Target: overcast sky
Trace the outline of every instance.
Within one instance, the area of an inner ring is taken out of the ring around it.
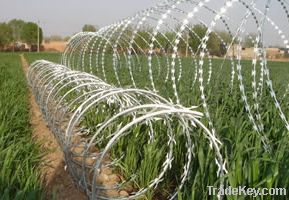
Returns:
[[[70,35],[74,33],[79,32],[84,24],[91,24],[101,26],[107,25],[125,17],[131,16],[133,14],[138,11],[152,6],[157,4],[158,0],[0,0],[0,22],[8,21],[15,18],[24,19],[22,20],[35,22],[40,19],[40,25],[44,30],[45,35]]]
[[[68,36],[81,31],[83,24],[91,24],[100,27],[110,24],[121,19],[132,15],[138,11],[148,8],[164,0],[0,0],[0,22],[8,21],[15,18],[35,22],[40,21],[40,26],[43,28],[45,36],[55,35]],[[273,0],[271,8],[271,17],[273,17],[274,21],[278,23],[279,27],[282,27],[287,36],[289,31],[288,21],[277,0]],[[213,0],[211,6],[217,9],[218,6],[223,4],[225,0]],[[245,11],[240,11],[238,6],[234,6],[233,15],[238,16],[238,15],[243,16]],[[272,41],[270,43],[276,44],[279,43],[276,39],[276,33],[272,34],[269,32],[268,38]],[[265,3],[265,0],[257,0],[257,2]],[[286,4],[289,9],[289,6],[287,2]],[[253,27],[255,31],[257,27]]]

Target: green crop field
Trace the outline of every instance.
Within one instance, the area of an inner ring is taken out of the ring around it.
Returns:
[[[29,63],[31,63],[37,60],[43,59],[46,60],[53,62],[60,63],[61,59],[61,53],[49,53],[45,52],[43,53],[24,53],[25,57]]]
[[[59,2],[56,7],[52,1],[38,3],[26,1],[22,4],[7,0],[0,8],[1,15],[0,26],[0,200],[86,200],[289,200],[289,0],[261,1],[251,0],[185,0],[115,1],[113,10],[109,1],[87,1]]]
[[[9,199],[41,199],[42,195],[42,191],[39,177],[40,177],[38,166],[41,156],[39,149],[39,145],[34,143],[32,139],[32,133],[29,122],[29,111],[28,88],[24,74],[21,67],[20,58],[18,54],[9,54],[1,53],[0,56],[0,133],[0,199],[6,200]]]
[[[245,108],[239,88],[239,82],[235,76],[234,86],[230,88],[230,77],[231,69],[229,63],[220,68],[221,60],[213,60],[212,79],[205,87],[206,100],[216,132],[223,144],[222,153],[226,159],[229,172],[224,179],[232,187],[241,185],[254,188],[289,188],[289,135],[275,107],[268,88],[264,84],[263,93],[259,100],[261,117],[264,127],[264,134],[268,139],[270,148],[268,152],[262,143],[263,138],[253,129]],[[207,186],[216,185],[220,182],[216,175],[216,167],[212,150],[208,148],[208,141],[200,136],[201,132],[197,130],[191,134],[195,145],[194,150],[193,167],[188,184],[179,195],[179,199],[209,199]],[[146,173],[153,172],[158,172],[160,165],[149,165],[153,162],[156,163],[163,158],[162,137],[158,138],[149,146],[144,146],[142,151],[147,152],[144,157],[137,153],[138,146],[142,141],[134,141],[134,133],[123,141],[112,152],[120,156],[123,148],[130,153],[126,155],[121,167],[123,175],[136,170],[140,178],[139,183],[145,185],[150,178]],[[285,116],[289,116],[289,98],[287,90],[289,66],[286,62],[268,62],[273,86]],[[183,77],[177,85],[182,105],[199,105],[199,110],[202,111],[198,80],[192,88],[192,82],[194,71],[188,60],[183,58]],[[166,192],[165,188],[169,188],[174,184],[175,176],[181,176],[179,167],[184,166],[184,159],[174,159],[173,164],[175,174],[167,174],[160,191],[156,191],[155,195],[164,196]],[[249,104],[253,105],[252,88],[251,61],[242,61],[245,90]],[[160,73],[154,76],[156,88],[162,96],[174,99],[170,81],[164,84],[165,73]],[[137,85],[141,88],[150,88],[150,83],[145,58],[143,62],[142,71],[135,74]],[[30,62],[42,58],[52,61],[59,62],[60,54],[25,54]],[[107,61],[105,68],[107,81],[112,84],[118,85],[113,72],[112,64]],[[131,87],[131,82],[125,67],[119,69],[122,86]],[[94,126],[97,120],[106,118],[106,117],[92,115],[88,116],[87,126]],[[173,151],[175,155],[185,151],[185,140]],[[270,197],[257,197],[261,199],[287,199],[283,196],[272,196]],[[93,69],[93,73],[103,79],[102,71]],[[246,199],[249,197],[226,197],[230,199]],[[148,195],[146,199],[151,199],[154,195]],[[202,120],[204,124],[208,125],[208,121]],[[205,80],[209,76],[205,73]],[[166,66],[162,62],[160,66]],[[260,79],[257,74],[256,80]],[[135,128],[136,132],[141,130]],[[106,115],[106,112],[99,115]],[[209,68],[205,68],[206,73]]]

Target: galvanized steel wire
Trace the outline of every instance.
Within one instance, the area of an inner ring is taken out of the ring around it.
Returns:
[[[220,141],[199,121],[203,113],[197,112],[195,107],[190,108],[185,108],[179,105],[175,105],[153,92],[140,89],[126,89],[114,87],[106,83],[99,78],[85,72],[73,71],[62,65],[42,60],[33,63],[30,67],[28,77],[29,83],[34,93],[36,99],[45,118],[58,141],[64,152],[67,165],[70,172],[82,188],[85,189],[91,199],[134,199],[142,196],[149,190],[157,188],[159,183],[163,181],[165,174],[170,172],[174,158],[173,151],[178,142],[175,138],[177,134],[183,134],[186,139],[187,152],[183,152],[183,156],[186,162],[182,170],[182,175],[179,179],[179,185],[176,185],[175,191],[168,197],[172,200],[176,195],[178,190],[182,188],[189,176],[192,162],[193,145],[198,142],[193,140],[191,134],[197,129],[203,129],[203,137],[208,139],[216,156],[216,162],[219,167],[218,172],[221,177],[224,173],[224,160],[220,152]],[[139,125],[142,125],[149,130],[149,136],[146,143],[152,142],[159,134],[166,139],[167,143],[162,145],[167,145],[164,159],[159,174],[151,180],[147,186],[131,193],[125,193],[127,185],[131,185],[132,177],[125,179],[123,177],[112,185],[107,185],[100,183],[99,179],[105,171],[109,170],[113,171],[121,161],[123,157],[115,157],[113,161],[108,159],[112,149],[118,142],[122,138],[130,134],[136,134],[134,138],[143,133],[134,133],[130,130]],[[90,126],[84,122],[86,115],[92,112],[95,118],[101,114],[106,114],[105,118],[98,121],[94,126]],[[154,130],[154,124],[162,121],[162,126],[166,127],[166,134]],[[176,124],[181,129],[177,131]],[[123,197],[121,194],[127,194]]]

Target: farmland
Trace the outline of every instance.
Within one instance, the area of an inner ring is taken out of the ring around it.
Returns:
[[[269,90],[264,86],[262,95],[259,100],[261,115],[261,120],[264,125],[264,133],[268,140],[270,147],[270,151],[267,151],[262,142],[262,137],[254,130],[246,112],[242,98],[240,93],[238,80],[235,80],[233,87],[230,87],[230,75],[231,69],[229,63],[220,68],[221,60],[213,60],[213,70],[211,82],[207,85],[205,90],[212,120],[218,135],[223,144],[222,152],[228,162],[227,167],[229,171],[225,178],[226,183],[232,186],[246,185],[247,187],[260,188],[267,187],[288,188],[289,184],[288,159],[289,154],[288,149],[288,136],[287,131],[274,106]],[[201,136],[201,131],[197,130],[192,136],[195,145],[192,169],[188,183],[179,195],[179,199],[200,199],[198,198],[208,199],[208,193],[207,186],[218,184],[219,180],[215,173],[216,169],[215,163],[210,161],[214,160],[214,156],[211,150],[207,148],[208,144],[207,140]],[[121,155],[123,151],[127,152],[123,165],[121,174],[125,174],[131,170],[140,175],[148,173],[146,170],[158,172],[160,164],[151,166],[156,168],[149,168],[148,163],[152,162],[151,157],[146,158],[147,162],[139,163],[140,155],[135,154],[135,150],[142,142],[138,140],[134,141],[134,136],[119,143],[114,151],[114,156],[117,157]],[[285,93],[287,86],[287,76],[288,70],[287,63],[281,62],[269,62],[270,73],[278,99],[282,100],[281,105],[286,117],[289,113],[288,104],[288,94]],[[194,71],[186,58],[183,58],[183,77],[178,85],[179,89],[187,92],[180,92],[181,102],[185,105],[201,105],[200,96],[197,83],[192,89],[189,84],[192,79],[192,75]],[[185,161],[180,158],[173,161],[173,167],[172,172],[166,176],[166,180],[171,180],[171,182],[165,181],[160,188],[155,194],[162,196],[164,191],[177,180],[176,177],[180,176],[179,172]],[[251,74],[250,61],[242,61],[243,67],[244,83],[249,104],[253,104],[251,83],[252,79]],[[170,83],[164,84],[163,80],[165,72],[154,78],[159,81],[157,85],[160,94],[168,98],[173,98],[173,93],[170,88]],[[26,56],[30,62],[40,58],[45,58],[55,62],[59,61],[59,55],[55,54],[27,54]],[[136,80],[138,85],[143,88],[151,87],[146,75],[142,75],[147,72],[146,67],[145,58],[143,58],[144,62],[141,73]],[[84,122],[86,126],[95,126],[97,121],[101,121],[109,117],[109,113],[100,113],[96,116],[91,112],[87,119],[93,119],[90,121]],[[158,137],[156,143],[152,144],[150,151],[157,159],[153,161],[156,163],[163,159],[161,154],[157,155],[157,151],[165,151],[157,145],[165,141]],[[106,77],[110,83],[118,85],[111,66],[107,63],[106,68]],[[131,87],[129,78],[125,75],[126,71],[120,72],[123,87]],[[185,141],[180,141],[174,153],[177,155],[181,152],[185,151]],[[101,72],[94,71],[98,76],[103,78]],[[208,125],[207,121],[203,119],[203,124]],[[132,130],[137,134],[138,128]],[[147,181],[143,176],[143,183]],[[277,196],[276,199],[280,199],[283,197]],[[147,146],[141,151],[146,151]],[[130,144],[125,142],[130,140]],[[202,110],[201,106],[197,109]]]
[[[55,7],[53,2],[29,3],[19,6],[7,1],[2,9],[4,21],[0,22],[0,200],[20,199],[85,200],[265,200],[287,200],[289,195],[289,28],[289,4],[284,0],[270,1],[226,0],[222,1],[206,0],[195,1],[185,0],[157,0],[150,8],[148,1],[134,2],[114,2],[116,10],[111,8],[111,2],[61,2]],[[122,11],[129,13],[140,8],[134,7],[134,3],[144,9],[122,19],[118,18]],[[31,20],[13,19],[16,12],[19,17]]]
[[[50,61],[58,63],[60,63],[61,58],[61,54],[59,53],[49,53],[45,52],[43,53],[36,53],[38,54],[32,53],[24,53],[25,57],[30,64],[35,61],[40,59],[44,59]]]
[[[222,69],[218,68],[220,60],[213,60],[213,74],[211,82],[207,85],[206,95],[215,128],[223,144],[222,153],[227,157],[229,173],[224,179],[232,186],[245,185],[249,187],[280,187],[288,188],[289,182],[288,161],[288,134],[275,108],[268,91],[265,87],[260,103],[262,120],[265,126],[264,131],[271,147],[271,152],[265,151],[260,136],[254,131],[246,113],[239,89],[238,80],[236,80],[233,88],[229,88],[230,80],[230,66],[225,64]],[[20,65],[19,54],[1,54],[1,92],[1,119],[1,160],[6,161],[1,163],[1,187],[2,198],[9,199],[29,197],[39,199],[42,194],[41,184],[39,180],[39,173],[38,166],[41,156],[38,145],[31,138],[31,129],[29,123],[29,114],[27,84]],[[195,146],[192,171],[188,183],[179,195],[179,199],[188,199],[209,198],[206,186],[217,184],[219,180],[215,175],[216,167],[212,161],[214,157],[205,138],[200,137],[201,131],[196,131],[193,137],[196,142]],[[269,62],[270,71],[278,99],[282,99],[281,104],[284,112],[288,117],[288,94],[286,94],[288,68],[285,62]],[[130,152],[122,164],[127,168],[122,172],[124,175],[135,167],[139,168],[138,174],[147,173],[146,170],[158,172],[158,168],[154,169],[149,167],[145,162],[141,164],[136,161],[142,158],[133,151],[139,144],[139,140],[133,142],[133,137],[121,142],[114,151],[116,157],[123,151]],[[180,94],[182,103],[189,105],[200,105],[200,95],[197,85],[188,93]],[[166,194],[160,194],[176,180],[174,176],[181,176],[177,173],[183,164],[184,160],[175,160],[173,164],[175,173],[168,174],[165,180],[172,180],[172,183],[165,181],[157,192],[159,196]],[[60,54],[49,53],[29,54],[24,55],[30,63],[38,59],[45,59],[56,62],[60,62]],[[178,86],[188,92],[188,80],[193,80],[190,73],[194,71],[184,57],[182,63],[188,63],[183,66],[184,76],[189,75],[191,77],[183,78]],[[251,86],[250,61],[242,61],[244,65],[244,78],[248,96],[252,93]],[[150,86],[145,76],[139,76],[137,83],[144,88]],[[108,68],[106,72],[107,79],[117,85],[113,71]],[[173,98],[172,92],[160,89],[167,86],[158,85],[161,95]],[[156,146],[163,141],[158,137],[159,143],[153,143],[150,152],[166,150]],[[127,83],[123,82],[123,87],[130,87],[129,79],[123,76],[121,80],[127,79]],[[183,151],[184,141],[177,148],[176,154]],[[155,152],[154,157],[162,160],[162,155]],[[97,118],[106,118],[108,113],[104,113]],[[86,125],[94,125],[93,121],[86,121]],[[152,162],[150,157],[145,158],[148,163]],[[254,102],[250,98],[249,103]],[[143,179],[143,185],[147,179]],[[283,197],[275,197],[280,200]],[[206,124],[206,120],[201,120]]]
[[[40,146],[33,141],[32,137],[32,133],[29,121],[28,87],[26,83],[26,78],[23,73],[20,61],[20,58],[18,54],[0,54],[0,106],[0,195],[0,199],[40,199],[42,196],[42,190],[40,180],[39,165],[42,153],[40,151]]]

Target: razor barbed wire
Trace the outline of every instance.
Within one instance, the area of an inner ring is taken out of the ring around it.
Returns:
[[[281,104],[289,90],[287,86],[279,101],[278,93],[274,90],[266,50],[266,29],[270,29],[285,48],[289,49],[288,37],[271,15],[270,9],[278,4],[289,22],[289,14],[286,1],[230,0],[219,1],[213,0],[170,0],[148,9],[139,12],[134,15],[102,28],[95,33],[81,32],[71,38],[62,56],[61,65],[43,61],[32,63],[29,75],[29,80],[41,109],[64,150],[69,170],[76,180],[86,191],[92,199],[135,199],[160,186],[162,181],[171,168],[174,158],[174,149],[179,135],[173,132],[177,127],[171,122],[176,121],[184,136],[186,149],[182,154],[186,161],[177,185],[165,198],[174,199],[188,178],[192,162],[193,147],[197,145],[191,136],[197,127],[203,130],[203,137],[207,138],[215,154],[220,188],[225,184],[222,178],[227,171],[226,161],[221,154],[222,145],[211,107],[211,88],[218,84],[217,79],[226,77],[222,70],[228,64],[230,68],[228,90],[230,95],[235,92],[239,94],[252,129],[256,132],[262,143],[265,151],[271,153],[271,144],[265,129],[266,124],[262,116],[267,108],[263,106],[262,97],[268,91],[275,108],[285,128],[289,131],[289,123]],[[166,147],[160,170],[147,184],[141,186],[134,182],[139,174],[133,173],[109,186],[100,184],[99,178],[103,176],[103,171],[115,168],[120,172],[125,155],[115,153],[125,138],[134,135],[139,138],[144,137],[133,131],[143,126],[149,138],[143,139],[149,144],[161,135],[155,130],[164,126],[166,130]],[[246,37],[253,45],[253,51],[249,58],[250,76],[245,75],[246,71],[242,51]],[[189,101],[184,94],[199,97],[196,102]],[[187,108],[199,104],[203,111],[199,112]],[[127,192],[133,181],[138,191]],[[211,39],[217,37],[217,47],[212,45]],[[93,121],[87,116],[94,116]],[[240,14],[235,10],[240,9]],[[201,122],[202,112],[204,116]],[[100,116],[95,117],[93,113]]]
[[[139,61],[142,54],[147,56],[147,61],[142,68],[148,70],[148,76],[151,87],[147,86],[157,93],[160,89],[156,88],[155,80],[159,78],[155,74],[160,74],[160,70],[165,71],[166,75],[165,82],[167,82],[170,73],[171,87],[173,91],[174,95],[168,98],[174,98],[176,103],[180,104],[178,88],[178,83],[182,78],[182,71],[183,66],[179,50],[181,43],[188,46],[192,60],[192,63],[195,68],[195,75],[193,85],[198,78],[200,92],[205,115],[209,121],[209,125],[213,133],[216,132],[211,119],[206,100],[205,87],[203,80],[205,59],[208,58],[207,82],[209,83],[212,75],[214,66],[209,55],[210,51],[207,44],[212,34],[216,34],[224,46],[226,52],[223,58],[224,62],[228,55],[231,63],[231,87],[233,87],[235,74],[235,67],[240,68],[242,42],[244,33],[249,34],[245,27],[251,16],[256,25],[258,33],[261,36],[264,29],[264,22],[269,21],[273,27],[278,29],[278,33],[284,41],[285,46],[288,42],[285,36],[278,26],[274,26],[275,23],[268,17],[267,10],[270,6],[270,1],[265,3],[265,7],[264,12],[257,8],[255,1],[234,0],[224,1],[224,5],[218,11],[210,6],[211,0],[195,1],[184,0],[182,1],[167,1],[157,6],[138,13],[134,16],[123,20],[96,33],[97,39],[93,42],[99,44],[99,48],[96,52],[90,49],[89,41],[81,42],[84,33],[80,33],[80,37],[71,40],[63,56],[78,54],[74,49],[80,48],[82,52],[88,51],[89,57],[92,58],[94,54],[97,59],[101,57],[100,65],[95,62],[95,67],[102,66],[102,75],[106,81],[104,66],[110,64],[105,62],[109,53],[106,45],[111,44],[112,52],[112,66],[117,80],[117,84],[121,86],[121,78],[119,78],[120,68],[124,67],[128,67],[128,74],[134,87],[140,87],[136,82],[134,67],[137,65],[141,65]],[[243,81],[242,69],[237,70],[238,79],[248,116],[253,125],[254,130],[260,133],[261,137],[267,137],[262,133],[264,127],[260,114],[260,106],[257,98],[259,92],[262,92],[264,82],[262,77],[267,77],[266,84],[271,91],[275,106],[284,122],[286,127],[289,127],[285,116],[274,94],[274,90],[270,84],[270,77],[266,75],[268,71],[265,66],[267,62],[265,57],[258,54],[263,47],[260,37],[254,38],[250,37],[255,45],[254,51],[252,57],[252,69],[253,107],[249,104],[248,97],[242,88],[245,88]],[[236,3],[243,7],[248,14],[248,16],[242,19],[240,25],[236,27],[235,34],[231,27],[232,23],[230,17],[227,13]],[[226,30],[232,36],[231,44],[226,45],[219,33],[213,30],[220,19]],[[201,41],[195,52],[187,43],[184,35],[185,31],[198,37],[194,39]],[[205,26],[207,30],[205,36],[199,36],[189,25],[197,22]],[[144,31],[148,34],[146,38],[142,37],[142,39],[146,45],[142,49],[139,42],[136,37],[140,34],[139,30],[145,25],[153,28]],[[77,65],[70,63],[63,59],[63,64],[73,69],[75,68],[87,71],[83,68],[86,64],[84,56],[77,58],[82,60],[83,65]],[[197,14],[206,11],[213,15],[211,23],[208,26]],[[257,85],[256,76],[256,72],[257,56],[260,60],[260,79]],[[235,43],[237,39],[237,59],[228,53]],[[162,39],[167,40],[172,52],[166,52],[165,48],[160,44]],[[164,56],[167,61],[164,67],[160,68],[160,57],[157,52],[160,47],[160,54]],[[165,36],[164,30],[169,30],[175,35],[172,39]],[[278,1],[281,6],[286,15],[288,11],[283,1]],[[122,63],[121,56],[125,60],[121,67],[119,63]],[[92,62],[90,62],[90,68],[94,68]],[[188,6],[191,10],[184,8],[184,5]],[[131,57],[133,52],[136,58]],[[125,42],[121,46],[121,40]],[[137,53],[140,48],[142,52]],[[73,45],[77,43],[77,48]],[[97,53],[102,48],[101,53]],[[134,31],[127,32],[130,29]],[[179,28],[175,28],[178,24]],[[144,52],[147,48],[147,53]]]
[[[197,141],[192,140],[191,134],[197,127],[203,130],[204,137],[210,141],[216,154],[216,159],[220,165],[218,173],[223,174],[225,169],[223,168],[224,160],[221,154],[218,140],[201,122],[202,113],[195,111],[194,107],[190,109],[174,105],[155,93],[139,89],[125,89],[113,87],[94,76],[84,72],[72,71],[65,66],[41,60],[33,63],[30,67],[28,77],[29,82],[34,92],[37,101],[45,118],[60,144],[64,152],[68,169],[75,179],[85,190],[92,199],[135,199],[142,196],[151,190],[157,189],[164,177],[172,168],[174,157],[173,152],[178,141],[175,128],[179,127],[179,131],[183,132],[185,138],[187,151],[182,153],[186,161],[183,167],[178,186],[168,195],[167,199],[173,199],[188,179],[192,162],[193,146],[197,145]],[[125,150],[119,155],[114,147],[124,136],[143,139],[149,145],[161,137],[166,143],[167,147],[162,159],[163,163],[159,163],[160,169],[157,175],[147,182],[149,184],[133,188],[133,192],[129,192],[128,187],[132,187],[133,179],[140,175],[132,172],[127,178],[121,171],[120,164],[126,157]],[[114,182],[106,182],[100,178],[106,176],[105,171],[111,171],[109,175],[115,178]],[[89,115],[94,116],[93,120],[99,119],[91,123],[87,121]],[[133,132],[138,127],[142,127],[142,133]],[[165,128],[166,132],[156,132],[159,127]],[[147,129],[150,137],[143,137]],[[171,124],[174,119],[175,123]],[[103,118],[99,118],[102,114]]]

